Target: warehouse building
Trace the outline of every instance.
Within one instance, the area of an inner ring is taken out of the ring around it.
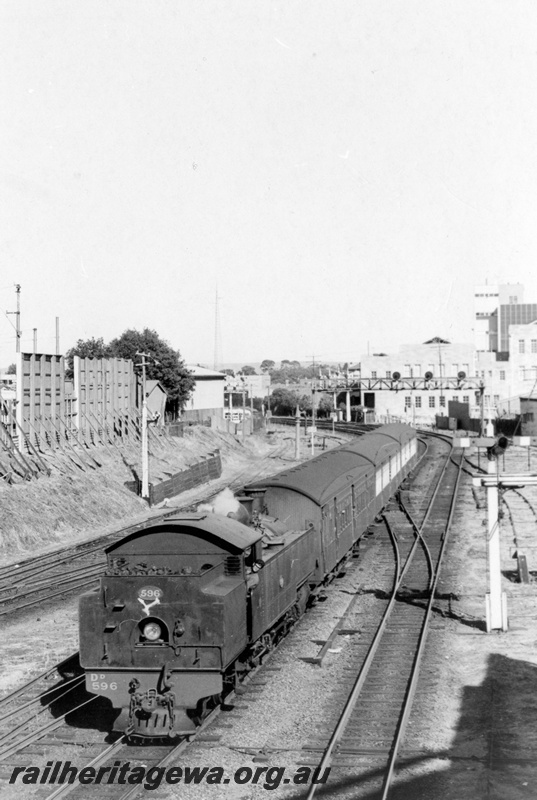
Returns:
[[[196,365],[187,365],[187,369],[192,373],[195,381],[194,387],[182,413],[182,419],[198,422],[202,422],[209,419],[213,416],[223,418],[224,400],[224,389],[227,378],[226,374]]]

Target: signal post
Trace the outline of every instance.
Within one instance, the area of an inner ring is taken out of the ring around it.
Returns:
[[[507,490],[533,485],[537,485],[537,475],[525,474],[500,474],[499,469],[498,456],[504,453],[509,443],[505,437],[494,438],[484,437],[473,440],[461,440],[461,446],[470,446],[470,441],[474,446],[487,448],[488,458],[488,474],[472,478],[474,486],[484,486],[487,491],[487,528],[488,586],[489,590],[486,596],[486,621],[487,633],[496,630],[506,631],[508,627],[507,604],[506,594],[502,591],[501,548],[499,522],[499,500],[502,493]],[[518,444],[526,445],[521,436]]]

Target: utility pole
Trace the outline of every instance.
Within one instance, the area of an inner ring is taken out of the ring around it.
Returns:
[[[300,409],[298,403],[296,407],[295,422],[295,459],[298,460],[300,459]]]
[[[313,457],[315,454],[315,433],[316,429],[315,424],[316,421],[315,416],[315,389],[313,384],[312,389],[312,414],[311,437],[311,453]]]
[[[139,356],[142,360],[136,365],[142,367],[142,498],[150,502],[149,489],[149,462],[148,439],[148,425],[149,423],[148,416],[146,384],[146,368],[148,364],[147,359],[151,359],[155,364],[159,363],[149,353],[141,352],[136,352],[135,356]]]
[[[16,333],[16,352],[20,354],[20,341],[21,337],[20,320],[20,294],[21,288],[20,284],[15,284],[16,293],[17,301],[17,309],[15,312],[11,312],[7,311],[6,314],[10,315],[15,315],[16,319],[16,323],[15,327]]]
[[[60,355],[60,349],[59,328],[59,317],[55,317],[56,327],[56,355]]]
[[[312,355],[312,382],[311,386],[312,398],[312,409],[311,432],[311,451],[312,457],[315,453],[315,355]]]
[[[481,426],[480,424],[481,432],[481,437],[485,436],[484,410],[484,385],[481,385],[479,392],[480,392],[480,410]]]
[[[35,355],[37,352],[37,328],[33,328],[33,354]]]
[[[243,384],[242,399],[242,413],[243,411],[242,420],[242,439],[244,443],[246,436],[246,390]]]

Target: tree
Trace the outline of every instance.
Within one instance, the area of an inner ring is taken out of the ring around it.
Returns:
[[[249,365],[246,365],[242,367],[240,371],[243,375],[247,376],[256,375],[256,371],[254,367]]]
[[[134,329],[128,329],[118,338],[111,341],[109,345],[110,355],[120,358],[131,359],[136,366],[140,361],[140,357],[135,354],[139,352],[149,353],[152,357],[149,361],[146,373],[147,378],[160,381],[168,394],[168,410],[176,414],[185,404],[195,383],[193,376],[186,368],[179,351],[175,350],[153,330],[146,328],[141,332]]]
[[[67,379],[73,380],[73,368],[74,356],[78,356],[81,358],[105,358],[110,357],[110,346],[105,344],[102,337],[96,339],[92,337],[86,340],[79,339],[73,348],[67,351],[66,355],[67,365],[65,374]]]
[[[317,412],[318,416],[323,417],[329,417],[331,413],[334,409],[332,399],[323,395],[320,400],[317,408]]]
[[[307,415],[311,415],[312,407],[312,396],[308,394],[304,394],[300,397],[299,404],[300,411],[302,411]]]
[[[273,391],[270,397],[270,409],[275,415],[280,416],[294,415],[298,401],[298,397],[296,393],[284,388],[280,388]]]
[[[261,372],[269,372],[273,369],[275,365],[275,364],[274,360],[266,359],[261,362],[260,368]]]
[[[17,364],[13,363],[9,365],[6,372],[7,375],[12,375],[16,374],[16,365]]]
[[[229,368],[224,368],[226,369],[221,370],[224,374],[231,377],[235,377],[235,373],[233,369]]]

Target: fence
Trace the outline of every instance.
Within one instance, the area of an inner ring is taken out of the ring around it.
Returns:
[[[220,477],[222,470],[220,452],[215,450],[215,453],[205,458],[188,469],[184,470],[157,484],[149,483],[149,497],[150,505],[155,505],[169,498],[216,478]],[[137,494],[141,494],[141,481],[137,480],[125,483],[126,487]]]

